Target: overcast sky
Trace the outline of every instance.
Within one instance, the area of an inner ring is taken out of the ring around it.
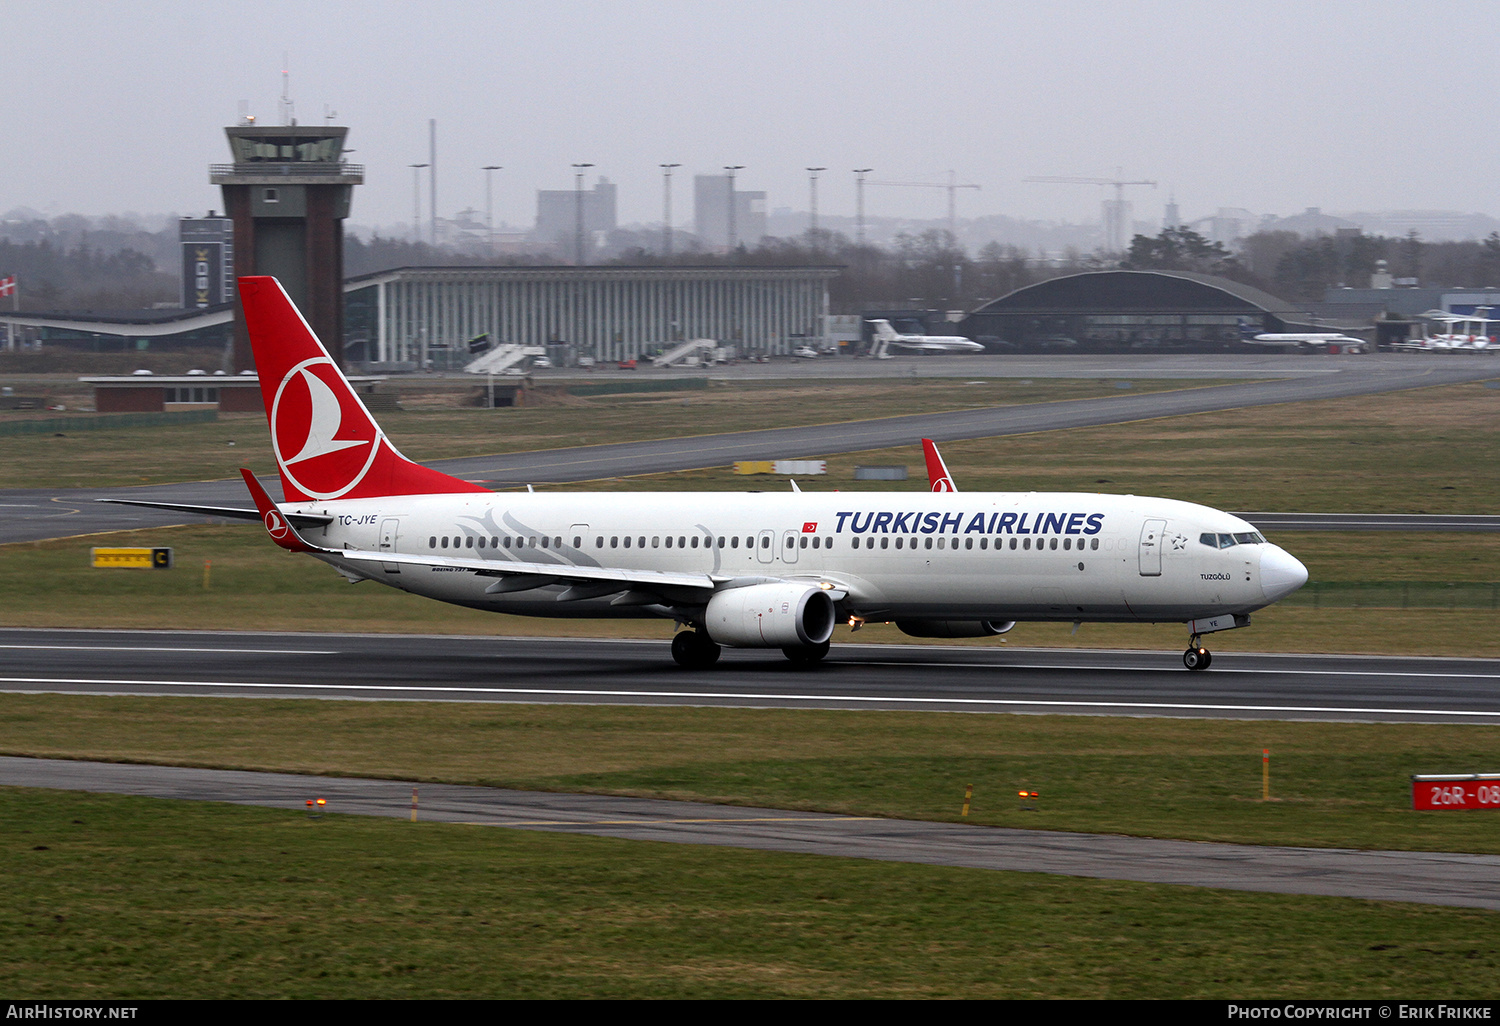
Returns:
[[[412,219],[412,163],[428,160],[428,118],[438,119],[438,213],[484,207],[484,165],[495,164],[495,220],[530,226],[538,188],[572,188],[571,163],[587,162],[619,184],[620,222],[660,222],[662,162],[680,163],[673,220],[691,222],[691,175],[741,164],[740,188],[767,191],[770,206],[807,209],[807,166],[826,166],[818,204],[825,215],[853,215],[853,167],[875,167],[872,180],[945,182],[948,169],[983,189],[959,193],[959,214],[1097,221],[1102,190],[1093,186],[1022,183],[1027,175],[1152,178],[1161,186],[1129,190],[1137,218],[1156,219],[1171,192],[1188,220],[1227,206],[1285,215],[1316,205],[1326,210],[1447,209],[1498,214],[1495,44],[1500,8],[1493,0],[1134,0],[1130,2],[906,0],[660,0],[198,1],[0,0],[5,98],[0,107],[0,212],[25,204],[47,213],[198,212],[222,206],[206,165],[229,159],[221,128],[237,120],[243,100],[262,123],[277,124],[284,51],[299,122],[316,122],[333,109],[367,175],[354,200],[353,223],[398,224]],[[869,215],[945,216],[943,190],[876,186],[866,194]]]

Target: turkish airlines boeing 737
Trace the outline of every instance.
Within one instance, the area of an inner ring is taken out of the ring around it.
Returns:
[[[246,277],[239,284],[286,501],[276,504],[249,471],[242,471],[256,510],[136,502],[209,515],[260,519],[277,545],[325,561],[352,581],[369,579],[426,597],[483,610],[550,617],[651,617],[688,626],[671,641],[673,659],[685,667],[710,667],[723,647],[780,648],[791,660],[812,663],[826,656],[836,623],[893,622],[908,635],[932,638],[984,637],[1006,633],[1017,621],[1186,622],[1190,638],[1183,664],[1198,671],[1211,662],[1200,635],[1249,625],[1251,613],[1298,589],[1308,578],[1303,564],[1237,517],[1203,506],[1169,499],[1077,493],[958,493],[943,467],[944,485],[928,493],[497,493],[409,461],[394,448],[274,277]]]

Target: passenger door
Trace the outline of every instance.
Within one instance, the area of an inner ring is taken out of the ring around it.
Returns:
[[[381,552],[394,552],[399,524],[399,520],[395,518],[386,518],[381,523],[379,537],[379,547]],[[381,563],[386,573],[399,574],[401,569],[398,563]]]
[[[1150,519],[1144,523],[1140,537],[1139,552],[1139,572],[1141,576],[1160,576],[1162,572],[1161,550],[1166,520]]]

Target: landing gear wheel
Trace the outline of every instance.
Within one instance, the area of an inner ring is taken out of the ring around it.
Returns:
[[[809,646],[792,646],[783,648],[784,655],[794,663],[809,665],[819,662],[829,653],[831,641],[825,641],[820,644]]]
[[[1212,657],[1210,652],[1204,648],[1196,645],[1187,649],[1183,656],[1183,662],[1186,668],[1191,671],[1198,671],[1205,670],[1211,665]]]
[[[688,669],[706,669],[714,665],[719,659],[721,648],[704,633],[699,631],[682,631],[674,636],[671,645],[672,656],[679,666]]]

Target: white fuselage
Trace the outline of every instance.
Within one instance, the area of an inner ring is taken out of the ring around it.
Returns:
[[[416,556],[702,574],[727,583],[761,580],[795,581],[827,587],[839,597],[839,618],[964,620],[1173,621],[1249,612],[1267,605],[1304,583],[1306,570],[1283,549],[1260,540],[1253,526],[1227,513],[1179,500],[1085,493],[550,493],[444,494],[285,504],[283,511],[332,515],[331,524],[302,531],[313,545]],[[619,588],[595,598],[561,583],[496,594],[496,578],[449,566],[356,563],[322,554],[318,556],[343,570],[428,597],[472,607],[530,615],[585,617],[669,616],[659,598],[621,599]]]
[[[915,336],[907,335],[891,340],[890,344],[898,348],[929,353],[980,353],[985,351],[983,345],[963,337],[949,336]]]

